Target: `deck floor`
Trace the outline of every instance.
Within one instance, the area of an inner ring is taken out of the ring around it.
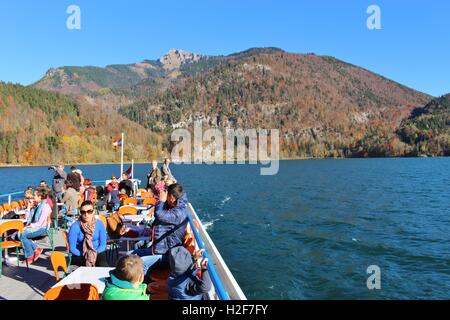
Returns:
[[[51,247],[47,241],[43,240],[37,243],[44,248],[40,258],[30,265],[28,271],[25,264],[21,262],[18,267],[16,262],[12,266],[7,266],[3,262],[2,271],[2,275],[0,278],[0,300],[43,300],[43,294],[56,284],[56,280],[51,263],[50,258],[52,251]],[[168,298],[166,287],[166,282],[169,274],[169,270],[154,270],[151,276],[152,282],[149,286],[151,292],[151,300],[167,300]],[[61,229],[54,237],[55,251],[66,252],[66,249]],[[114,267],[117,259],[115,255],[111,255],[111,260],[108,262],[111,267]],[[126,251],[126,246],[125,242],[121,242],[119,252],[121,254]],[[11,250],[12,257],[16,254]],[[72,271],[77,267],[71,266]],[[60,272],[61,277],[63,272]]]
[[[50,260],[50,256],[52,249],[46,240],[38,241],[38,243],[44,250],[39,259],[29,265],[29,270],[27,270],[25,263],[20,262],[18,267],[16,262],[12,266],[7,266],[3,262],[2,271],[2,275],[0,279],[0,299],[7,300],[42,300],[44,293],[56,283],[55,277]],[[61,230],[54,237],[55,251],[65,252],[66,250]],[[13,249],[10,256],[14,256]]]
[[[18,267],[16,261],[12,266],[7,266],[3,262],[2,271],[2,275],[0,278],[0,300],[42,300],[45,292],[55,285],[56,280],[51,263],[50,258],[52,251],[51,247],[45,239],[37,242],[44,250],[39,259],[29,265],[28,271],[25,263],[20,262]],[[66,249],[61,229],[54,237],[55,251],[60,251],[65,253]],[[115,261],[109,261],[110,266],[114,266]],[[14,257],[14,250],[11,250],[11,256]],[[76,267],[72,266],[71,270]]]

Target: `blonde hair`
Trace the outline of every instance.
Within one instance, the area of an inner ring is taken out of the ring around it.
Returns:
[[[136,255],[129,255],[127,256],[121,257],[118,261],[116,265],[115,274],[119,279],[128,281],[132,283],[136,283],[139,279],[143,273],[143,269],[144,267],[142,259]]]

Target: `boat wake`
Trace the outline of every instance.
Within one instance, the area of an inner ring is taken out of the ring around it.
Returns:
[[[206,230],[209,230],[211,226],[213,226],[215,222],[221,220],[219,219],[212,219],[214,220],[210,221],[203,222],[203,225]]]
[[[230,196],[225,196],[225,198],[217,205],[215,206],[218,208],[223,208],[226,203],[232,199]]]

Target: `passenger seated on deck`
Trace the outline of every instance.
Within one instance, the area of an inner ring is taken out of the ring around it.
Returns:
[[[168,254],[170,249],[183,244],[184,237],[188,220],[188,201],[187,196],[180,184],[172,184],[167,191],[161,191],[159,201],[156,205],[154,215],[154,219],[152,237],[152,248],[135,250],[131,253],[141,256],[144,263],[144,271],[148,279],[151,269],[158,268],[169,268],[169,262]]]
[[[129,196],[132,196],[134,192],[133,189],[134,189],[134,185],[132,181],[128,179],[128,175],[125,173],[122,174],[122,179],[119,184],[119,190],[121,193],[125,193]]]
[[[118,182],[113,182],[111,188],[112,188],[110,192],[108,193],[107,202],[107,209],[110,210],[114,211],[117,210],[120,203],[119,194],[119,186]]]
[[[83,201],[87,201],[88,200],[94,202],[95,202],[95,198],[97,197],[95,188],[92,184],[92,183],[91,179],[85,179],[84,182],[84,191],[81,197]]]
[[[50,221],[50,217],[52,210],[47,200],[49,189],[45,187],[37,187],[34,193],[34,201],[28,203],[29,214],[23,232],[20,237],[24,250],[25,257],[29,264],[38,259],[43,250],[42,248],[37,246],[32,240],[36,238],[39,238],[47,234],[48,225]]]
[[[182,246],[179,246],[171,249],[169,254],[170,268],[171,273],[167,283],[169,299],[172,300],[203,300],[203,295],[209,292],[211,288],[211,281],[209,273],[207,270],[208,259],[202,259],[204,251],[203,249],[197,252],[193,257],[189,251]],[[201,276],[198,275],[201,269]]]
[[[35,207],[34,200],[34,194],[33,187],[29,186],[28,186],[24,192],[24,196],[27,206],[27,208],[19,211],[19,213],[24,213],[24,217],[27,221],[28,220],[30,213],[31,208],[33,208]],[[4,217],[2,218],[5,219],[9,218],[8,216]]]
[[[106,230],[103,222],[95,217],[94,212],[94,204],[90,201],[84,201],[80,207],[80,219],[71,225],[69,232],[68,239],[70,251],[72,255],[72,265],[95,267],[93,266],[103,267],[108,267],[106,256]]]
[[[108,184],[106,188],[107,193],[110,193],[113,189],[113,185],[115,184],[119,185],[117,184],[119,183],[115,175],[113,175],[111,176],[111,180]]]
[[[110,271],[110,277],[106,279],[105,289],[102,295],[103,300],[148,300],[151,298],[146,293],[147,285],[143,283],[144,277],[143,266],[143,262],[141,258],[135,255],[129,255],[120,258],[118,261],[114,270]]]

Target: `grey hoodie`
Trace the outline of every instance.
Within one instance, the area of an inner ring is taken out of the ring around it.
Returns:
[[[198,269],[194,268],[194,262],[190,252],[182,246],[172,248],[169,252],[169,260],[171,273],[168,280],[168,292],[170,300],[202,300],[204,294],[210,291],[211,287],[211,281],[209,273],[207,270],[203,270],[202,280],[197,275]]]

